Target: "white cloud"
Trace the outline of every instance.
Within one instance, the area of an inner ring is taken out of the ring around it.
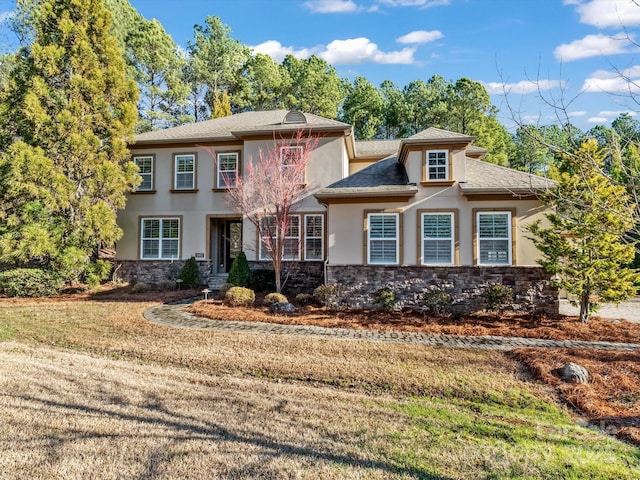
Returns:
[[[617,28],[635,26],[640,25],[640,6],[634,0],[592,0],[585,3],[565,2],[565,4],[576,5],[576,10],[579,15],[581,23],[595,26],[600,28],[613,27]]]
[[[561,88],[565,86],[565,82],[560,80],[541,80],[539,81],[522,81],[515,83],[507,83],[489,82],[483,83],[489,94],[515,94],[522,95],[544,91],[556,88]]]
[[[323,49],[320,47],[310,49],[306,48],[299,49],[289,46],[284,46],[279,42],[275,40],[270,40],[249,48],[251,48],[256,53],[262,53],[271,56],[275,61],[280,62],[285,58],[285,56],[290,54],[297,58],[307,58],[314,54],[316,54]]]
[[[573,118],[582,117],[587,115],[587,112],[585,111],[574,111],[572,112],[567,112],[567,114],[569,118]]]
[[[603,124],[608,122],[608,119],[605,117],[591,117],[587,119],[588,124],[589,123],[596,124]]]
[[[399,51],[385,52],[381,51],[376,44],[363,37],[343,40],[335,40],[328,44],[325,50],[318,55],[332,65],[349,65],[365,63],[396,64],[413,64],[415,48],[405,48]]]
[[[637,114],[638,113],[627,110],[616,110],[614,111],[600,111],[598,115],[605,117],[611,117],[616,118],[621,115],[623,114],[627,114],[632,117],[636,116]]]
[[[377,45],[366,38],[362,37],[353,39],[335,40],[324,46],[320,45],[312,48],[301,48],[297,49],[291,46],[284,46],[276,40],[270,40],[251,47],[255,53],[269,54],[274,60],[281,62],[286,56],[290,54],[297,58],[307,58],[315,54],[332,65],[353,65],[365,63],[394,64],[415,64],[414,58],[415,48],[404,48],[398,51],[384,52],[379,49]]]
[[[450,4],[454,0],[377,0],[382,4],[387,5],[393,7],[398,7],[413,6],[423,8],[428,8],[438,6],[445,6]]]
[[[410,33],[400,37],[396,39],[397,42],[403,44],[418,44],[431,42],[438,39],[443,38],[444,35],[438,30],[430,31],[419,30],[421,31],[414,31]]]
[[[351,0],[309,0],[303,4],[313,13],[351,13],[360,10],[356,3]]]
[[[620,72],[615,72],[600,70],[592,73],[590,77],[586,78],[582,87],[583,92],[595,93],[630,94],[628,93],[636,94],[640,93],[640,66],[635,66]]]
[[[633,37],[622,34],[612,36],[598,34],[594,35],[587,35],[582,39],[558,46],[554,51],[554,55],[558,61],[566,62],[589,57],[627,53],[633,41]]]
[[[3,11],[5,12],[0,12],[0,22],[3,22],[10,18],[13,13],[12,11]]]

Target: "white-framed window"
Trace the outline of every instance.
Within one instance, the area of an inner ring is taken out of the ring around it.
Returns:
[[[177,190],[195,190],[195,166],[196,162],[194,154],[179,154],[175,156],[175,173],[174,188]]]
[[[426,181],[443,181],[449,180],[449,157],[448,159],[449,152],[446,150],[434,150],[426,152]]]
[[[138,171],[137,175],[142,179],[141,183],[134,190],[140,192],[143,191],[149,191],[153,190],[153,172],[154,160],[153,156],[133,156],[133,161],[136,165],[138,167]]]
[[[286,175],[286,170],[290,168],[295,168],[294,166],[302,159],[304,152],[303,146],[280,146],[280,158],[283,171]],[[304,182],[303,174],[301,171],[301,177],[299,180],[300,184]]]
[[[450,265],[454,263],[454,214],[450,212],[430,212],[421,214],[422,236],[422,263],[426,265]]]
[[[180,230],[180,218],[143,218],[141,221],[141,259],[179,259]]]
[[[230,153],[221,153],[217,154],[217,184],[216,188],[220,189],[231,188],[235,188],[238,176],[238,152],[232,152]]]
[[[368,230],[367,234],[368,256],[368,263],[373,264],[399,264],[399,213],[368,213],[367,218]]]
[[[506,211],[502,212],[477,212],[477,251],[478,264],[483,265],[510,265],[512,262],[512,233],[511,222],[512,224],[511,212]]]
[[[322,260],[324,256],[324,215],[315,214],[313,215],[304,215],[305,227],[305,245],[304,250],[305,260]]]
[[[290,261],[301,260],[301,251],[304,247],[304,261],[322,260],[324,256],[324,216],[320,214],[296,214],[289,216],[289,220],[283,241],[283,260]],[[261,218],[261,235],[259,249],[259,260],[270,260],[269,250],[276,245],[276,221],[274,215],[267,215]]]

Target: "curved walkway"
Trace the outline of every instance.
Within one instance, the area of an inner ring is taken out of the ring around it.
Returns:
[[[569,341],[493,336],[461,336],[432,334],[402,331],[385,331],[356,329],[328,328],[313,326],[274,324],[270,323],[238,321],[219,321],[198,317],[184,310],[189,301],[185,301],[178,304],[166,304],[150,308],[144,313],[144,317],[151,322],[169,327],[207,330],[212,331],[262,334],[298,335],[316,338],[358,340],[381,342],[404,343],[441,347],[501,350],[506,351],[522,347],[567,348],[589,348],[611,350],[640,350],[640,344],[603,342]]]

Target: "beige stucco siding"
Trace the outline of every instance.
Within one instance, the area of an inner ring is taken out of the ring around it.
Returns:
[[[400,239],[403,265],[419,265],[420,243],[419,213],[424,210],[447,211],[455,211],[458,231],[457,251],[460,265],[474,265],[474,239],[473,226],[475,209],[500,210],[508,210],[515,209],[515,238],[514,265],[535,265],[539,254],[528,236],[525,226],[543,217],[543,210],[538,200],[486,201],[470,201],[462,195],[458,186],[438,187],[420,188],[418,195],[408,202],[390,202],[335,204],[330,205],[328,217],[328,247],[329,263],[333,265],[358,265],[366,262],[365,251],[366,235],[364,230],[366,211],[400,211],[402,218],[402,229]]]
[[[135,148],[131,155],[154,155],[154,181],[155,193],[135,193],[128,196],[126,208],[118,213],[118,223],[125,233],[117,245],[117,258],[123,260],[135,260],[140,258],[140,219],[150,217],[181,217],[181,257],[185,259],[198,253],[209,259],[210,249],[208,243],[210,224],[208,219],[217,216],[230,217],[238,212],[229,206],[226,200],[227,194],[223,191],[215,191],[216,168],[214,158],[217,152],[240,151],[241,173],[246,162],[257,158],[260,148],[266,150],[273,147],[273,139],[268,139],[207,148],[202,147],[148,148]],[[321,139],[310,160],[306,175],[308,185],[318,187],[327,185],[341,179],[348,164],[347,152],[342,137],[326,137]],[[172,192],[174,185],[174,154],[196,153],[196,192]],[[252,257],[255,250],[255,230],[245,221],[243,235],[248,257]],[[300,203],[299,210],[321,212],[325,210],[312,195]]]

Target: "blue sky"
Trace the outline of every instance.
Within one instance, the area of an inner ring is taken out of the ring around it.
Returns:
[[[632,80],[640,81],[640,48],[634,44],[640,41],[640,3],[634,0],[252,0],[129,0],[145,18],[157,18],[178,44],[184,47],[192,37],[194,25],[203,23],[207,15],[219,16],[231,29],[234,38],[280,61],[287,52],[299,57],[318,55],[336,67],[339,77],[363,76],[376,85],[388,78],[401,87],[416,79],[428,80],[434,73],[450,80],[466,77],[483,83],[501,111],[500,120],[507,126],[515,114],[528,123],[549,124],[557,121],[556,114],[545,106],[545,101],[562,106],[575,125],[586,130],[597,124],[607,125],[621,113],[640,110],[629,98],[629,90],[638,91]],[[0,19],[13,8],[13,0],[0,0]],[[0,34],[0,47],[8,41]]]

